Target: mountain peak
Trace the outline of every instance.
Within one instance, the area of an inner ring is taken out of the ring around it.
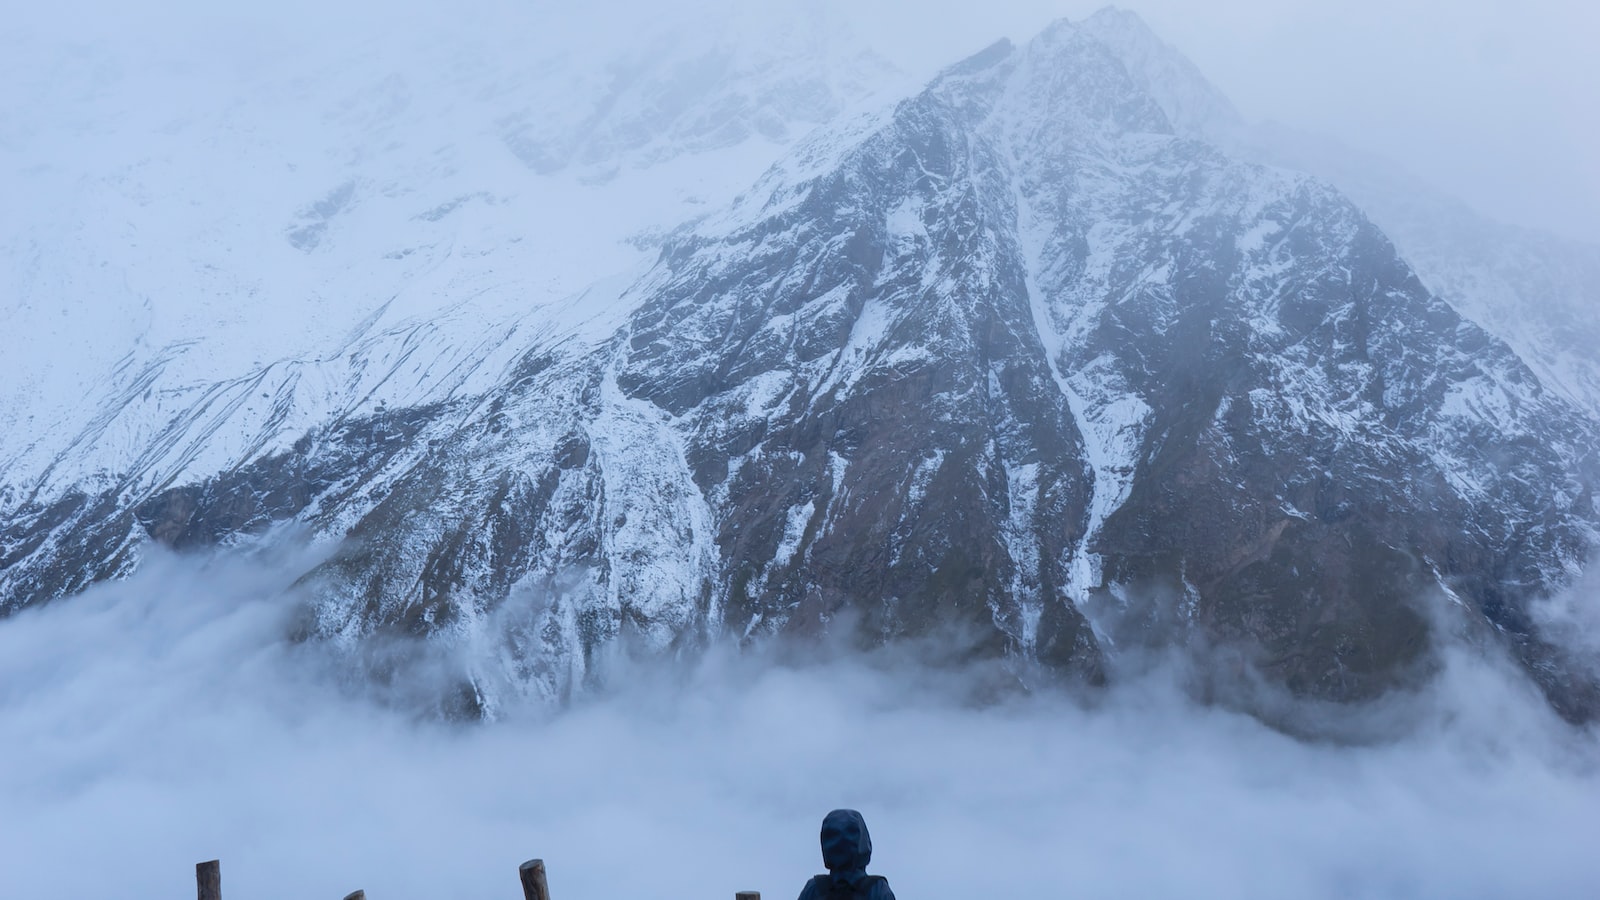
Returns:
[[[1107,5],[1078,24],[1080,30],[1107,47],[1122,63],[1135,83],[1158,103],[1177,132],[1184,137],[1212,138],[1237,126],[1241,118],[1231,103],[1186,56],[1162,40],[1137,13]]]
[[[1155,40],[1159,40],[1142,15],[1113,4],[1102,7],[1083,17],[1082,26],[1092,30],[1101,29],[1119,29],[1128,32],[1141,32],[1148,35]]]
[[[1155,38],[1155,34],[1141,16],[1133,10],[1126,9],[1112,4],[1100,8],[1083,20],[1083,25],[1092,28],[1117,28],[1130,31],[1139,30]]]

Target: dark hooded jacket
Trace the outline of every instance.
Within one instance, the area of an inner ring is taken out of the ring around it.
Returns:
[[[809,880],[799,896],[799,900],[829,900],[833,898],[849,898],[853,900],[896,900],[886,880],[880,876],[869,876],[865,870],[870,861],[872,848],[869,832],[860,813],[854,810],[839,809],[831,812],[824,819],[821,830],[821,845],[823,860],[830,874],[816,876]]]

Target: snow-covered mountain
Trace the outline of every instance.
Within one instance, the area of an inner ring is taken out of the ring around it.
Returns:
[[[882,64],[852,48],[823,80],[795,59],[695,54],[659,73],[617,73],[603,102],[552,138],[531,137],[539,110],[490,118],[497,163],[429,177],[427,196],[345,172],[271,235],[275,251],[345,260],[344,241],[392,247],[403,273],[384,276],[434,299],[427,316],[397,316],[382,300],[326,351],[179,387],[183,344],[123,364],[114,391],[68,439],[7,447],[0,505],[0,609],[40,602],[130,570],[149,540],[184,549],[236,542],[291,520],[334,549],[301,580],[311,600],[302,634],[354,645],[399,634],[461,646],[465,705],[483,713],[515,691],[556,696],[582,685],[617,647],[684,653],[715,639],[845,632],[863,642],[937,636],[952,654],[1006,655],[1017,666],[1101,679],[1128,648],[1221,645],[1304,697],[1364,699],[1425,672],[1434,635],[1460,627],[1502,639],[1567,716],[1593,716],[1600,696],[1533,627],[1528,605],[1573,578],[1600,541],[1595,483],[1600,422],[1538,343],[1506,342],[1464,316],[1344,194],[1309,176],[1256,163],[1223,98],[1132,18],[1112,11],[979,52],[892,107],[855,116]],[[656,222],[606,214],[607,235],[505,198],[507,182],[628,207],[643,185],[678,186],[681,172],[703,172],[719,189],[659,208]],[[428,235],[441,221],[486,215],[470,253]],[[573,275],[541,295],[527,280],[546,258]],[[337,283],[372,302],[387,290],[358,268]],[[412,110],[390,83],[357,109]],[[777,156],[763,176],[727,163]]]
[[[1596,298],[1600,298],[1600,247],[1493,221],[1430,188],[1389,163],[1278,127],[1258,126],[1249,131],[1244,146],[1257,158],[1307,171],[1333,183],[1359,203],[1392,238],[1426,285],[1464,314],[1509,344],[1551,390],[1561,393],[1594,418],[1600,419],[1600,318],[1595,315]]]

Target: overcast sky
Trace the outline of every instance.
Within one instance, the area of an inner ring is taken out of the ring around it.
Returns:
[[[1172,36],[1248,116],[1277,119],[1330,134],[1353,146],[1383,153],[1497,218],[1600,241],[1600,52],[1600,5],[1582,0],[1345,0],[1338,2],[1254,2],[1207,6],[1206,18],[1194,15],[1192,4],[1157,0],[1148,4],[1148,19],[1159,30]]]
[[[1493,217],[1600,242],[1600,52],[1600,4],[1576,0],[1214,0],[1126,0],[1161,36],[1188,55],[1250,120],[1270,119],[1321,132],[1360,149],[1379,152]],[[1104,3],[1087,0],[811,0],[831,7],[836,20],[861,27],[867,38],[908,69],[931,71],[1004,36],[1025,39],[1053,18],[1085,16]],[[49,32],[79,33],[88,41],[213,42],[222,22],[239,8],[168,0],[130,10],[101,0],[63,0],[22,13]],[[438,16],[444,5],[405,0],[376,7],[367,2],[286,1],[262,6],[252,15],[276,18],[280,37],[318,33],[337,35],[370,27],[404,27],[405,19]],[[629,22],[629,31],[649,20],[684,15],[685,7],[714,5],[721,0],[681,0],[668,4],[616,0],[583,6],[605,8],[598,23]],[[583,16],[570,6],[533,0],[520,5],[518,28],[542,31],[541,21]],[[506,18],[517,0],[477,0],[447,7],[450,16]],[[740,8],[742,16],[760,15],[781,3]]]
[[[1189,56],[1249,120],[1271,119],[1329,135],[1355,148],[1378,152],[1495,218],[1600,242],[1600,23],[1600,4],[1578,0],[1215,0],[1125,0],[1117,5],[1138,12],[1165,40]],[[999,0],[979,5],[955,0],[919,0],[929,14],[907,17],[899,0],[865,4],[877,23],[915,22],[897,49],[906,61],[954,56],[989,31],[1022,38],[1055,17],[1079,18],[1106,4],[1093,0]]]

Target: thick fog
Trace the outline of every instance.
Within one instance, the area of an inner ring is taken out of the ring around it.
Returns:
[[[873,870],[888,876],[900,897],[1020,896],[1242,898],[1592,897],[1600,886],[1600,857],[1593,852],[1594,814],[1600,807],[1600,745],[1558,722],[1508,668],[1458,656],[1426,694],[1393,698],[1372,714],[1406,722],[1393,738],[1356,745],[1300,742],[1235,713],[1192,705],[1161,673],[1121,685],[1098,697],[1014,696],[975,702],[958,677],[936,677],[884,661],[789,667],[719,654],[672,672],[634,672],[567,710],[520,709],[489,725],[438,723],[372,698],[324,648],[285,642],[295,602],[273,562],[155,560],[133,579],[15,617],[0,627],[0,862],[7,896],[182,896],[192,889],[193,863],[219,856],[227,898],[340,897],[359,886],[375,899],[517,896],[516,865],[530,856],[546,858],[554,897],[726,898],[745,888],[788,897],[820,866],[816,834],[821,815],[837,805],[861,808],[875,836]]]
[[[1600,6],[1568,0],[1463,0],[1445,5],[1427,0],[1289,0],[1228,0],[1200,5],[1180,0],[1126,0],[1163,38],[1187,54],[1251,120],[1279,120],[1385,156],[1497,219],[1600,241],[1600,118],[1592,114],[1600,67],[1592,42],[1600,30]],[[550,48],[608,50],[672,30],[726,29],[800,39],[812,28],[851,33],[919,78],[1001,37],[1025,39],[1055,17],[1081,17],[1106,4],[1093,0],[1001,0],[980,4],[949,0],[738,4],[717,0],[657,4],[619,0],[579,5],[481,0],[464,4],[287,2],[249,6],[166,0],[134,7],[97,0],[68,0],[11,10],[0,44],[7,52],[0,103],[7,106],[46,84],[106,83],[124,62],[186,73],[198,89],[276,60],[299,59],[313,78],[341,51],[363,53],[379,79],[389,64],[367,41],[388,42],[396,59],[413,53],[415,40],[444,40],[454,32],[487,33],[522,44],[533,59]],[[62,96],[69,122],[94,111],[73,106],[89,98],[93,90]],[[173,97],[148,96],[146,102],[159,109]]]
[[[1200,4],[1183,0],[1010,0],[976,5],[955,0],[930,0],[913,5],[924,12],[908,16],[905,2],[873,3],[853,15],[887,38],[887,50],[898,58],[936,66],[978,35],[1024,37],[1055,17],[1079,18],[1106,4],[1134,10],[1166,41],[1187,55],[1249,120],[1273,120],[1329,136],[1349,146],[1387,158],[1494,219],[1600,242],[1600,117],[1591,112],[1600,93],[1600,55],[1594,52],[1595,35],[1600,35],[1600,5],[1570,0],[1343,0],[1229,0]]]

